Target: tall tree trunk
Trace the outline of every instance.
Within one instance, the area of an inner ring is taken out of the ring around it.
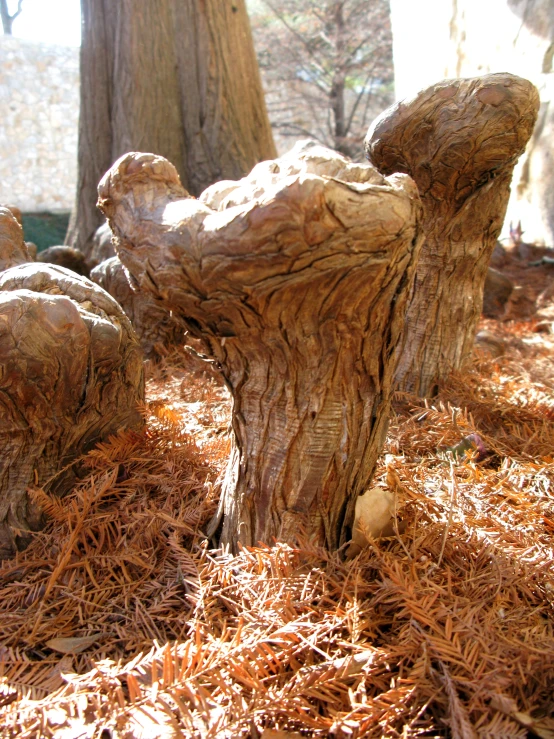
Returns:
[[[241,177],[259,161],[275,156],[275,151],[268,119],[244,0],[118,0],[81,0],[84,31],[81,50],[81,110],[79,134],[79,170],[76,203],[66,242],[84,250],[102,219],[96,208],[97,185],[103,174],[120,155],[133,150],[145,150],[162,155],[174,162],[186,188],[195,195],[215,181]]]
[[[398,345],[403,331],[406,304],[419,251],[419,199],[413,182],[403,175],[385,179],[368,165],[354,165],[331,151],[318,147],[297,160],[285,157],[256,168],[250,177],[234,186],[208,188],[198,201],[186,199],[173,166],[148,154],[128,155],[117,162],[99,185],[99,202],[114,232],[117,252],[138,286],[164,301],[206,345],[207,352],[222,372],[232,396],[233,445],[220,511],[224,518],[220,541],[227,545],[294,540],[302,528],[319,543],[335,549],[350,537],[356,499],[369,484],[386,435]]]
[[[424,395],[433,395],[438,384],[454,369],[460,368],[471,353],[477,323],[481,313],[484,284],[491,255],[501,229],[508,201],[513,168],[531,136],[538,112],[539,100],[536,88],[527,80],[508,74],[498,74],[463,80],[450,80],[433,85],[411,100],[399,103],[386,111],[375,121],[366,138],[366,149],[369,160],[383,173],[405,172],[415,179],[423,202],[425,242],[419,262],[407,318],[406,340],[397,371],[400,389]]]

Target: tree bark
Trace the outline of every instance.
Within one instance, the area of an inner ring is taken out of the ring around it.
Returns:
[[[145,356],[153,358],[163,353],[163,348],[170,348],[184,343],[184,333],[183,326],[169,310],[149,293],[132,289],[126,272],[118,257],[113,257],[96,266],[90,274],[90,278],[112,296],[120,305],[131,322],[144,352]]]
[[[76,203],[66,242],[86,253],[94,233],[101,224],[101,217],[95,207],[98,181],[114,161],[125,152],[139,149],[151,151],[173,160],[186,187],[196,195],[216,180],[240,177],[259,161],[274,156],[275,151],[267,114],[244,0],[158,0],[154,2],[139,0],[82,0],[83,34],[81,50],[81,109],[79,129],[79,168]]]
[[[423,227],[426,239],[419,262],[407,317],[406,340],[398,366],[397,377],[400,389],[422,395],[433,395],[439,383],[454,369],[460,368],[470,355],[482,306],[484,284],[491,255],[501,229],[508,201],[513,168],[531,135],[539,106],[538,90],[527,80],[508,74],[496,74],[476,78],[443,81],[424,90],[411,100],[401,102],[384,112],[372,125],[365,140],[368,160],[383,173],[404,172],[413,177],[419,189],[424,209]]]
[[[19,220],[9,208],[0,206],[0,272],[14,266],[31,261],[24,239],[23,229]]]
[[[99,205],[110,221],[117,253],[139,287],[165,301],[185,321],[190,331],[204,342],[207,354],[221,370],[232,395],[233,446],[219,511],[224,517],[220,541],[225,545],[294,540],[302,528],[319,543],[335,549],[350,537],[355,501],[369,483],[386,434],[398,345],[403,331],[405,308],[419,248],[419,201],[413,181],[402,175],[384,179],[368,165],[354,165],[330,150],[314,147],[299,157],[261,163],[244,182],[213,185],[197,201],[187,198],[172,164],[148,154],[129,154],[115,164],[99,185]]]
[[[36,483],[59,494],[66,491],[74,479],[73,472],[65,466],[96,443],[123,428],[142,424],[136,405],[144,399],[142,353],[127,318],[114,300],[88,280],[61,268],[47,265],[23,264],[0,272],[0,355],[3,361],[0,376],[0,559],[12,555],[16,549],[28,542],[30,530],[40,527],[40,512],[33,508],[27,496],[27,487]]]

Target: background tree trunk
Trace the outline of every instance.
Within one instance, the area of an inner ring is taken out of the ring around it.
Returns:
[[[81,51],[81,111],[79,129],[79,168],[76,203],[66,242],[84,251],[102,220],[96,208],[97,186],[103,174],[120,155],[133,150],[147,150],[164,156],[174,162],[186,188],[195,195],[217,180],[241,177],[259,161],[275,155],[244,0],[158,0],[154,3],[140,0],[82,0],[83,32]]]
[[[128,155],[117,162],[99,185],[99,202],[114,232],[117,252],[138,286],[164,301],[206,345],[207,352],[222,372],[232,395],[233,448],[221,500],[223,545],[294,540],[302,529],[318,543],[334,549],[350,537],[356,498],[366,490],[385,439],[399,342],[404,328],[405,309],[419,250],[419,200],[413,181],[402,175],[386,180],[368,165],[355,165],[331,151],[315,147],[298,160],[286,157],[257,167],[252,174],[222,198],[221,187],[208,188],[199,201],[187,199],[171,164],[147,154]]]
[[[514,165],[524,150],[533,130],[539,105],[538,92],[529,81],[507,74],[497,74],[466,80],[449,80],[433,85],[411,100],[399,103],[383,113],[371,127],[366,140],[367,157],[383,174],[406,172],[418,185],[424,208],[423,226],[426,238],[418,265],[407,317],[406,339],[396,374],[400,389],[422,395],[433,395],[438,383],[454,369],[460,368],[470,354],[482,306],[484,285],[489,261],[504,220]]]
[[[12,31],[13,23],[22,11],[22,6],[23,0],[19,0],[16,12],[12,15],[10,14],[7,0],[0,0],[0,15],[2,23],[3,31],[5,35],[12,35]]]

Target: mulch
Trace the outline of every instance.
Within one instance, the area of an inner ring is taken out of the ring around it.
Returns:
[[[265,737],[415,737],[494,738],[554,737],[554,335],[533,333],[533,321],[501,323],[489,320],[482,325],[504,340],[507,353],[495,359],[479,352],[466,372],[455,374],[432,401],[399,395],[375,483],[395,492],[398,535],[373,542],[351,561],[307,543],[243,548],[236,557],[211,547],[202,531],[217,507],[218,483],[229,449],[229,397],[219,381],[184,354],[176,351],[150,367],[144,431],[121,433],[86,456],[87,474],[69,496],[60,501],[37,489],[31,492],[50,520],[28,549],[0,568],[0,735],[7,737]],[[471,433],[479,434],[487,454],[468,453],[460,459],[444,451]]]

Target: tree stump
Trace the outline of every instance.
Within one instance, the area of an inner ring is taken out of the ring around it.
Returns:
[[[164,347],[176,346],[184,343],[184,333],[183,326],[162,303],[156,300],[152,294],[142,291],[133,290],[130,284],[124,268],[118,257],[112,257],[93,269],[90,276],[92,280],[103,288],[119,303],[130,320],[146,356],[152,358],[160,355]]]
[[[203,341],[207,354],[223,374],[232,396],[233,447],[222,495],[223,524],[219,540],[225,545],[294,540],[302,529],[316,541],[334,549],[349,539],[356,497],[367,488],[386,434],[398,344],[403,333],[405,309],[419,249],[419,200],[414,182],[404,175],[385,178],[369,165],[352,164],[330,151],[315,147],[297,161],[285,158],[257,165],[250,177],[226,188],[236,206],[219,198],[220,211],[186,196],[174,167],[164,158],[135,152],[119,159],[99,184],[99,205],[110,222],[119,256],[139,287],[161,299],[184,320],[192,334]],[[209,192],[202,200],[214,202]]]
[[[34,482],[59,494],[67,490],[74,478],[70,470],[63,471],[66,465],[99,441],[123,428],[139,426],[142,422],[136,405],[144,399],[142,353],[129,321],[115,301],[95,284],[62,268],[48,265],[25,264],[0,272],[0,559],[9,556],[29,540],[29,531],[40,526],[40,515],[28,501],[26,490]]]
[[[407,317],[407,338],[398,367],[397,378],[401,389],[423,395],[433,395],[439,382],[455,368],[460,368],[470,355],[481,310],[487,268],[502,225],[508,201],[513,168],[531,136],[539,106],[538,91],[528,80],[508,74],[493,74],[477,78],[446,80],[424,90],[411,100],[401,102],[386,111],[374,122],[366,138],[366,152],[369,160],[384,175],[402,171],[413,177],[419,189],[424,209],[423,225],[426,239],[419,262]]]

